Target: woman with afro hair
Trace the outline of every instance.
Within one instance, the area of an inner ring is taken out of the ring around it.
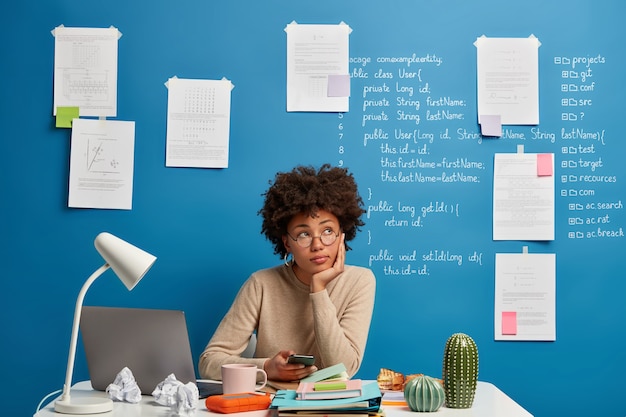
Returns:
[[[370,269],[345,264],[347,244],[364,224],[361,218],[364,213],[363,204],[353,177],[346,169],[325,164],[318,169],[308,166],[298,166],[288,172],[279,172],[265,194],[264,204],[259,213],[263,218],[261,231],[273,245],[275,253],[285,261],[279,265],[253,273],[244,284],[200,357],[199,370],[202,378],[221,379],[221,365],[229,363],[251,363],[266,371],[269,380],[282,381],[297,381],[319,369],[340,363],[344,363],[351,378],[361,366],[368,335],[375,297],[375,277]],[[308,366],[288,362],[289,354],[312,354],[315,358],[315,364]],[[241,357],[252,334],[256,334],[256,350],[252,358]]]

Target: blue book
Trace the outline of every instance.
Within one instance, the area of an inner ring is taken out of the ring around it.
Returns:
[[[300,380],[300,382],[317,382],[327,380],[345,380],[349,379],[345,365],[343,363],[339,363],[334,365],[321,369],[315,372]]]
[[[281,390],[277,391],[269,409],[276,409],[279,411],[307,411],[318,410],[331,411],[335,410],[340,411],[350,411],[373,412],[378,411],[380,407],[382,395],[376,381],[363,382],[361,395],[356,397],[335,399],[309,400],[298,400],[296,390]]]

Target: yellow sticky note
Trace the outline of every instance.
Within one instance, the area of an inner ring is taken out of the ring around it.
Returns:
[[[72,120],[79,117],[79,107],[57,107],[56,116],[56,128],[72,128]]]

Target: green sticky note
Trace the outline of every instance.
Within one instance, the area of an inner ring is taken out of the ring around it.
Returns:
[[[314,386],[314,390],[316,391],[337,390],[342,390],[346,389],[347,385],[346,382],[323,382],[319,383],[315,383]]]
[[[57,107],[56,116],[56,128],[72,128],[72,120],[79,117],[79,107]]]

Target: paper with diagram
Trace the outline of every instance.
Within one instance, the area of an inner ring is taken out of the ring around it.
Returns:
[[[115,117],[117,113],[117,86],[118,40],[121,33],[115,28],[74,28],[59,26],[52,31],[55,38],[54,75],[54,94],[53,115],[56,115],[57,107],[79,107],[79,116]]]
[[[182,79],[173,76],[166,83],[168,90],[168,105],[166,141],[166,167],[227,168],[229,159],[231,91],[234,87],[229,79],[214,80],[194,79]]]
[[[68,206],[78,208],[121,209],[132,210],[135,122],[127,121],[87,119],[74,119],[71,140],[70,173]]]

